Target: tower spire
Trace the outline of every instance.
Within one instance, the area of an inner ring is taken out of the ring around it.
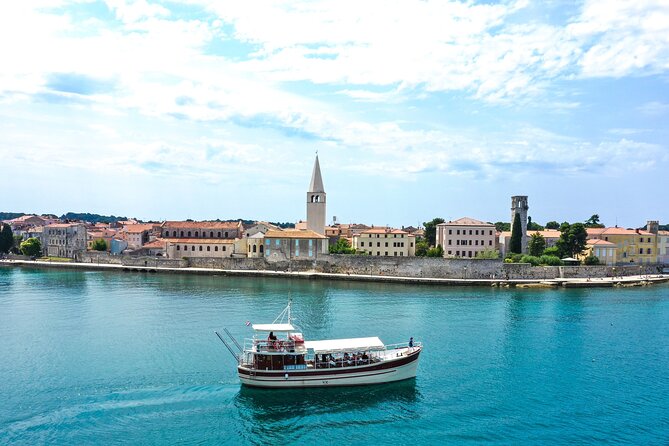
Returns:
[[[309,192],[325,192],[324,189],[319,162],[318,155],[316,152],[316,157],[313,169],[310,185]]]

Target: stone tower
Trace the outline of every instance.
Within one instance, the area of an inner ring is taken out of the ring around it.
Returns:
[[[648,221],[647,222],[647,232],[657,235],[659,231],[659,221],[654,221],[650,220]]]
[[[325,235],[326,208],[326,194],[324,190],[318,156],[316,154],[309,190],[307,193],[307,229],[312,230],[322,235]]]
[[[512,196],[511,219],[511,226],[513,229],[513,224],[515,217],[516,213],[518,213],[520,217],[521,227],[522,228],[521,241],[522,253],[525,254],[528,252],[527,229],[528,213],[528,196]]]

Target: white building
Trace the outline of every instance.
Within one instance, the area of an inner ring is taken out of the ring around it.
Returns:
[[[386,228],[372,228],[363,231],[358,234],[352,236],[353,241],[352,246],[356,251],[365,253],[374,256],[389,256],[393,257],[397,256],[402,257],[415,255],[415,237],[404,231],[398,229]]]
[[[52,224],[44,227],[43,234],[43,239],[45,243],[43,250],[49,256],[71,258],[75,258],[77,254],[87,250],[87,231],[85,225],[80,223],[62,223],[60,224]]]
[[[494,225],[468,217],[464,217],[456,220],[438,224],[436,228],[436,245],[440,245],[444,251],[444,257],[451,258],[459,257],[474,258],[479,252],[495,250],[496,246],[495,240],[496,236],[496,230]]]

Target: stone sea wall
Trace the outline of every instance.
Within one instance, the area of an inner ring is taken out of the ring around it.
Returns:
[[[88,252],[81,255],[77,260],[83,263],[112,264],[134,267],[196,268],[241,271],[311,272],[323,273],[421,278],[466,279],[495,279],[514,280],[531,279],[535,280],[563,278],[587,278],[621,276],[659,273],[658,266],[652,265],[640,267],[636,265],[610,267],[606,266],[585,266],[533,267],[528,264],[504,264],[501,260],[452,259],[417,257],[389,257],[342,255],[324,255],[315,260],[269,261],[264,258],[202,258],[168,259],[157,257],[144,257],[117,255],[109,255],[108,253]]]

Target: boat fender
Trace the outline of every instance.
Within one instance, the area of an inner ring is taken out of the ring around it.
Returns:
[[[288,379],[289,376],[288,373],[285,373],[284,378],[287,379]]]

